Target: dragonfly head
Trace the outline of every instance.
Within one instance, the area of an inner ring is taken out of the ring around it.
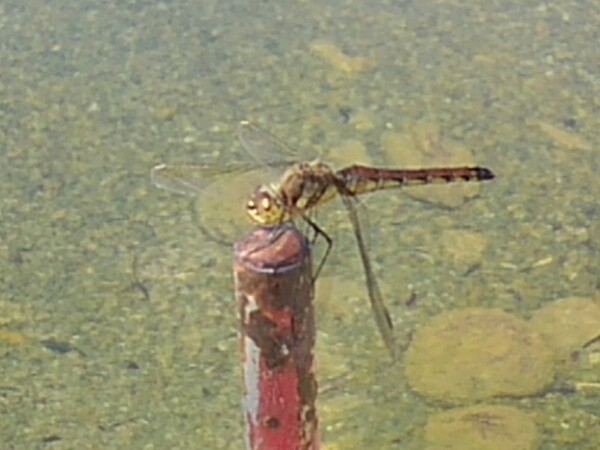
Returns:
[[[286,214],[285,208],[278,194],[275,186],[265,185],[261,185],[256,188],[250,197],[246,205],[246,211],[251,220],[257,224],[266,225],[275,225],[289,220],[288,214]]]

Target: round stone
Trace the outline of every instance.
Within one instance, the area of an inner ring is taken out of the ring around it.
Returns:
[[[428,419],[425,429],[426,450],[535,450],[538,446],[538,433],[534,422],[524,413],[516,408],[498,405],[478,405],[470,407],[454,409],[433,415]]]
[[[600,304],[596,303],[591,299],[575,297],[571,297],[555,301],[544,306],[535,313],[531,321],[533,327],[559,355],[562,358],[568,360],[571,353],[582,349],[585,344],[600,336]]]
[[[555,371],[553,354],[546,346],[541,337],[522,319],[497,309],[469,308],[443,314],[435,318],[417,332],[407,352],[405,360],[405,373],[412,388],[420,394],[432,400],[448,403],[466,403],[490,398],[507,396],[516,397],[538,394],[553,382]]]

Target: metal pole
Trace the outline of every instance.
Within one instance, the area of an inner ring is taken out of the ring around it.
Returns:
[[[305,237],[292,225],[283,225],[273,228],[258,228],[243,240],[235,245],[234,273],[236,294],[241,319],[242,351],[244,386],[244,409],[247,450],[319,450],[318,425],[315,405],[317,386],[313,365],[315,335],[312,268],[309,245]]]

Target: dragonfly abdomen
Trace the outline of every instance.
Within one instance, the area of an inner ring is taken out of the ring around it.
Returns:
[[[397,188],[407,186],[460,182],[482,181],[494,179],[494,174],[489,169],[477,166],[471,167],[430,168],[408,169],[388,169],[354,165],[337,171],[335,175],[344,180],[347,190],[355,195],[385,189]]]

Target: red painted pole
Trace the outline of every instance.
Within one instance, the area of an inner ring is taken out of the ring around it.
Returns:
[[[244,409],[247,450],[319,450],[318,425],[315,405],[317,386],[313,365],[313,356],[315,336],[312,269],[309,246],[305,237],[292,226],[282,226],[278,228],[258,228],[242,241],[236,244],[234,270],[236,293],[241,318],[244,388]]]

